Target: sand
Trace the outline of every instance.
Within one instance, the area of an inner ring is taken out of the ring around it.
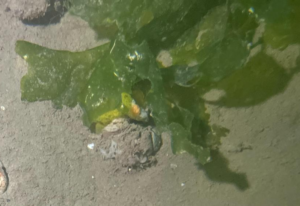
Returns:
[[[276,95],[259,105],[248,108],[223,108],[207,105],[211,114],[211,122],[230,129],[228,136],[222,139],[221,153],[215,153],[213,163],[205,167],[199,166],[189,154],[172,155],[169,136],[163,136],[163,146],[156,155],[157,165],[139,171],[122,169],[114,170],[116,162],[112,160],[104,160],[99,150],[102,136],[93,134],[83,125],[80,118],[81,114],[80,108],[55,110],[49,102],[26,103],[21,101],[20,88],[20,80],[27,70],[26,64],[14,51],[15,42],[19,39],[33,42],[50,48],[77,51],[94,47],[104,41],[97,41],[95,33],[89,28],[86,22],[67,14],[63,16],[59,23],[45,26],[36,26],[24,25],[20,20],[25,14],[31,16],[33,10],[38,16],[44,11],[44,7],[34,7],[33,1],[15,1],[1,0],[0,8],[0,107],[0,156],[9,178],[9,185],[6,192],[0,196],[0,205],[21,206],[61,206],[65,205],[76,206],[195,206],[203,205],[208,206],[296,206],[300,205],[300,126],[300,74],[295,75],[284,92]],[[95,143],[95,149],[91,150],[86,146],[91,143]],[[279,62],[286,59],[275,54]],[[299,46],[295,45],[296,49],[299,55]],[[43,6],[46,1],[39,1]],[[291,62],[284,65],[293,65]]]

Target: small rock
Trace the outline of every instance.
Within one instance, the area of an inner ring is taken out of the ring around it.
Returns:
[[[95,145],[94,143],[90,143],[92,144],[88,144],[87,147],[91,150],[93,150]]]
[[[145,127],[139,124],[132,122],[128,121],[128,119],[120,119],[115,120],[110,124],[106,127],[102,133],[103,137],[103,140],[100,145],[100,151],[104,159],[115,159],[119,166],[134,169],[143,169],[149,167],[156,164],[157,162],[155,155],[159,150],[162,144],[161,134],[156,133],[155,129],[150,126]]]
[[[175,169],[178,167],[177,164],[171,163],[170,166],[170,168],[174,170]]]
[[[17,0],[9,0],[8,3],[7,8],[9,8],[8,12],[9,11],[12,11],[14,16],[15,16],[22,20],[27,19],[32,19],[40,17],[45,15],[46,12],[49,5],[47,1],[45,0],[25,0],[21,1]]]
[[[141,159],[139,160],[141,164],[143,164],[147,162],[148,160],[147,156],[143,156],[139,158]]]

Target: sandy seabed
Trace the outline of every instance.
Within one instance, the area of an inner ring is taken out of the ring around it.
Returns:
[[[8,190],[0,196],[0,206],[62,206],[66,205],[89,206],[213,206],[300,206],[300,109],[299,105],[300,95],[300,74],[295,75],[284,92],[274,96],[262,104],[248,108],[223,108],[207,105],[211,115],[211,122],[228,128],[230,132],[227,137],[222,139],[221,154],[214,154],[217,159],[214,164],[203,168],[198,166],[194,158],[186,154],[176,156],[172,154],[168,137],[163,137],[163,146],[156,156],[158,163],[150,168],[138,172],[125,170],[115,170],[115,161],[104,161],[98,149],[88,150],[87,144],[101,142],[101,137],[90,133],[80,120],[81,112],[79,108],[58,110],[54,109],[50,102],[25,103],[21,101],[20,79],[27,71],[26,63],[14,52],[15,40],[24,40],[36,43],[50,48],[77,51],[93,47],[103,42],[95,39],[95,34],[83,20],[66,14],[59,23],[45,26],[31,26],[23,24],[19,19],[32,15],[42,15],[45,9],[43,0],[35,1],[31,0],[0,0],[0,107],[0,159],[4,165],[9,178]]]

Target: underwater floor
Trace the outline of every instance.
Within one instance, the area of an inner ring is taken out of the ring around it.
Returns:
[[[210,122],[230,129],[229,134],[223,138],[220,151],[213,153],[214,162],[203,167],[197,164],[194,158],[186,154],[173,156],[170,145],[170,140],[167,135],[163,135],[163,145],[156,157],[157,161],[156,165],[141,171],[127,170],[117,167],[114,161],[104,161],[99,150],[99,145],[104,141],[101,136],[93,134],[83,125],[80,118],[81,112],[79,108],[72,109],[64,108],[59,112],[48,102],[25,103],[21,101],[20,80],[27,70],[26,63],[14,52],[16,40],[27,40],[50,48],[76,51],[90,48],[103,42],[95,40],[95,34],[83,20],[66,14],[59,23],[42,26],[25,25],[18,19],[23,8],[28,10],[29,1],[15,1],[1,0],[0,6],[0,159],[5,167],[9,180],[7,191],[0,195],[0,205],[20,206],[25,205],[40,205],[110,206],[200,206],[255,206],[259,205],[270,206],[300,206],[300,125],[300,74],[294,75],[286,89],[261,104],[246,108],[223,108],[207,104],[211,117]],[[288,51],[291,58],[278,57],[282,64],[287,64],[299,55],[299,45]],[[95,148],[91,150],[86,145],[95,143]]]

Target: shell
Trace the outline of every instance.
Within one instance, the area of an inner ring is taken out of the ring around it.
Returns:
[[[4,168],[0,160],[0,195],[4,193],[7,189],[8,183],[8,179]]]
[[[156,133],[156,131],[151,130],[151,138],[154,151],[154,153],[158,152],[162,145],[162,139],[160,134]]]

